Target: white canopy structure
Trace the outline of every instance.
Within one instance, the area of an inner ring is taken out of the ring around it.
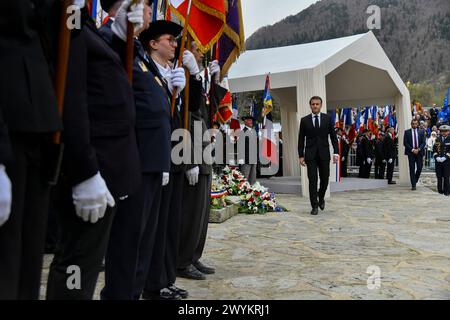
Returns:
[[[246,51],[232,67],[229,73],[230,89],[233,93],[263,90],[266,76],[270,72],[271,93],[280,102],[283,139],[283,171],[286,176],[301,176],[302,195],[308,196],[308,182],[306,168],[299,167],[297,145],[300,119],[310,113],[309,98],[315,95],[321,96],[324,101],[322,112],[339,107],[356,107],[370,105],[395,105],[400,133],[408,127],[411,119],[409,91],[400,77],[371,30],[364,34],[317,42],[291,46]],[[407,158],[403,154],[403,134],[399,134],[399,157],[400,183],[409,183]]]

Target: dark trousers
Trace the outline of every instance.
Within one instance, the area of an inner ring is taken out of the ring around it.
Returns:
[[[185,178],[183,193],[184,193],[182,220],[181,225],[180,244],[178,250],[178,268],[184,268],[197,261],[201,258],[206,240],[208,226],[209,220],[210,206],[211,174],[200,174],[198,183],[194,186],[190,186]]]
[[[309,189],[310,201],[312,208],[318,208],[319,203],[319,199],[323,199],[325,196],[329,181],[330,169],[329,170],[330,160],[323,161],[319,159],[306,162],[307,167],[307,171],[309,182]],[[317,189],[318,183],[318,177],[320,177],[320,185],[319,190]]]
[[[76,215],[75,208],[73,204],[71,185],[65,181],[64,177],[61,177],[58,186],[57,207],[59,228],[61,233],[56,249],[54,257],[50,267],[47,286],[47,300],[92,300],[97,282],[98,277],[105,254],[108,242],[111,227],[117,207],[117,199],[115,208],[107,207],[104,217],[94,224],[84,221]],[[81,284],[80,289],[69,287],[67,283],[74,283],[72,281],[78,272],[72,270],[72,266],[78,267],[80,272],[78,273]]]
[[[153,174],[143,174],[142,179],[142,184],[138,192],[122,201],[119,201],[117,211],[112,225],[108,247],[105,259],[105,286],[101,293],[101,298],[107,300],[130,300],[135,299],[135,281],[141,244],[145,241],[145,246],[154,241],[156,221],[158,220],[159,205],[161,196],[162,184],[162,177],[161,173],[155,173]],[[151,228],[151,232],[147,232],[142,227]],[[144,203],[146,203],[146,207],[152,209],[148,210],[144,210]],[[142,237],[145,233],[146,238]],[[151,220],[151,223],[145,223]]]
[[[421,154],[416,155],[408,154],[409,170],[410,175],[410,179],[412,187],[415,187],[417,182],[419,180],[423,165],[423,158]]]
[[[386,167],[387,167],[386,173],[386,177],[389,183],[390,182],[393,180],[393,176],[395,163],[395,159],[393,159],[392,163],[387,163]]]
[[[450,164],[448,159],[444,163],[440,163],[436,161],[435,168],[435,170],[437,178],[437,189],[440,194],[450,195],[450,182],[449,184],[450,178]]]
[[[370,164],[365,161],[360,166],[359,173],[359,177],[364,178],[370,178],[371,169],[372,163],[370,163]]]
[[[386,166],[386,164],[382,162],[382,160],[378,161],[375,161],[375,179],[384,179],[385,172]]]
[[[341,177],[348,177],[348,164],[347,160],[341,162]]]
[[[145,291],[153,292],[157,292],[175,282],[175,278],[172,274],[176,274],[177,246],[179,237],[180,229],[181,210],[183,195],[182,191],[184,180],[184,171],[173,173],[170,178],[172,181],[169,191],[164,193],[160,209],[160,215],[157,230],[154,249],[151,258],[145,285]]]
[[[23,299],[30,300],[39,298],[42,265],[47,223],[48,206],[50,189],[44,178],[43,169],[43,148],[49,135],[39,134],[18,134],[10,133],[11,144],[14,158],[12,164],[7,166],[6,171],[12,183],[12,200],[11,213],[9,219],[0,229],[0,300],[9,299]]]

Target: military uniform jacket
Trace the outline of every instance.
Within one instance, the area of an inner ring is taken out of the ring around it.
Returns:
[[[395,140],[393,140],[390,134],[386,134],[385,136],[384,143],[384,158],[385,160],[394,159],[397,157],[397,149]]]
[[[361,151],[362,161],[365,163],[368,157],[369,158],[374,159],[375,155],[373,143],[368,138],[364,136],[361,141]]]
[[[436,141],[433,147],[433,156],[436,160],[436,157],[445,157],[448,159],[443,163],[450,165],[450,135],[445,138],[443,136],[439,136],[436,140]]]
[[[48,61],[46,60],[40,39],[40,35],[43,31],[38,21],[38,13],[33,1],[27,0],[16,0],[12,1],[0,1],[0,163],[5,163],[11,160],[11,153],[8,132],[30,132],[34,133],[53,132],[61,128],[61,121],[57,111],[57,105],[49,69]]]
[[[210,121],[209,110],[206,101],[205,91],[201,80],[197,80],[191,75],[190,80],[189,114],[189,126],[193,144],[195,139],[194,132],[194,125],[196,121],[200,121],[202,128],[202,136],[210,127]],[[211,97],[211,101],[214,100],[213,105],[218,105],[218,103],[225,95],[227,91],[219,85],[214,84],[214,93]],[[212,165],[203,163],[205,162],[202,155],[201,164],[199,164],[200,174],[212,174]],[[202,154],[205,147],[211,143],[211,141],[202,141],[203,142],[198,141],[194,142],[198,145],[202,144]]]
[[[141,172],[135,134],[135,111],[133,91],[130,85],[120,55],[101,37],[92,19],[87,19],[80,32],[73,36],[71,41],[63,120],[64,124],[63,138],[66,146],[63,164],[64,173],[69,177],[71,183],[75,185],[91,177],[99,170],[113,196],[118,197],[131,194],[137,189],[140,183]]]

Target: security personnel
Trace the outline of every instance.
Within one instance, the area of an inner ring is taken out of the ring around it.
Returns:
[[[361,139],[360,145],[361,149],[360,172],[360,177],[363,178],[370,178],[371,168],[374,157],[374,147],[372,142],[370,138],[371,134],[370,130],[366,129],[364,129],[364,134]]]
[[[386,176],[389,185],[396,184],[393,180],[393,175],[395,163],[397,156],[397,143],[395,137],[395,130],[393,127],[389,127],[385,135],[384,140],[384,159],[386,163]]]
[[[374,165],[375,167],[375,179],[384,179],[385,171],[386,167],[384,139],[384,133],[380,131],[379,136],[375,141],[374,143],[375,159]]]
[[[433,150],[433,155],[435,159],[435,170],[437,178],[437,188],[439,193],[447,196],[450,195],[450,185],[449,181],[450,173],[450,135],[449,137],[450,125],[443,125],[439,127],[440,135],[437,139],[434,145]]]
[[[212,159],[203,158],[203,152],[210,143],[210,141],[202,141],[203,136],[210,127],[212,123],[211,114],[215,114],[216,109],[211,112],[206,103],[206,93],[201,80],[191,83],[192,88],[189,106],[190,113],[190,122],[189,126],[191,134],[194,139],[194,150],[197,154],[194,163],[199,165],[199,170],[198,183],[193,184],[188,175],[184,181],[183,194],[183,205],[184,211],[182,216],[180,240],[178,251],[178,276],[197,280],[201,279],[205,279],[205,274],[212,274],[215,272],[214,268],[204,265],[200,260],[203,253],[209,221],[210,205],[210,195],[212,179]],[[220,68],[217,61],[212,61],[209,66],[209,73],[211,76],[211,84],[215,88],[209,92],[214,92],[210,96],[212,106],[218,106],[220,101],[226,95],[226,90],[217,84],[219,79],[220,72]],[[191,74],[198,76],[203,57],[198,48],[196,43],[192,42],[191,47],[191,51],[185,51],[183,58],[184,64],[189,70]],[[195,135],[195,126],[201,126],[202,138]]]
[[[49,64],[45,57],[43,46],[40,40],[41,36],[46,36],[39,22],[38,12],[50,12],[49,8],[44,4],[28,0],[0,1],[0,186],[0,300],[9,299],[38,299],[41,280],[42,261],[44,249],[50,187],[46,182],[46,150],[53,132],[61,129],[61,122],[57,110],[57,104],[50,74]]]
[[[89,17],[87,10],[82,10],[83,22],[81,29],[74,33],[71,40],[63,122],[64,126],[63,139],[65,143],[65,154],[62,174],[58,188],[59,194],[59,222],[61,230],[61,239],[50,267],[47,288],[47,299],[92,299],[102,261],[108,244],[110,229],[119,200],[131,195],[138,189],[141,180],[139,159],[135,131],[135,110],[133,93],[120,57],[125,54],[124,46],[128,21],[140,27],[143,23],[143,4],[132,6],[127,13],[131,0],[125,0],[120,8],[112,27],[116,37],[116,50],[105,41],[99,33],[94,21]]]
[[[137,278],[136,282],[140,285],[139,290],[136,294],[136,298],[142,294],[142,299],[161,300],[176,300],[187,297],[188,291],[175,286],[175,277],[171,277],[169,270],[173,269],[174,262],[167,260],[167,256],[173,255],[176,250],[176,240],[179,236],[182,211],[183,187],[184,176],[189,175],[195,183],[198,178],[198,166],[175,162],[169,158],[170,164],[170,178],[167,185],[163,188],[158,217],[156,224],[148,224],[152,227],[156,227],[156,233],[151,242],[144,244],[140,250],[140,254]],[[181,32],[181,26],[169,21],[158,21],[151,23],[150,28],[140,35],[140,40],[146,49],[149,56],[149,66],[151,72],[158,75],[168,94],[166,109],[170,114],[170,101],[173,94],[178,95],[171,122],[171,133],[183,128],[182,119],[183,110],[180,105],[181,98],[179,94],[185,86],[185,74],[184,69],[179,67],[171,68],[171,60],[176,57],[177,39]],[[172,147],[180,143],[178,141],[174,141]]]

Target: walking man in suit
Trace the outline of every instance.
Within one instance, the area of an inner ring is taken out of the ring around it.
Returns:
[[[404,141],[405,153],[408,157],[410,176],[412,190],[416,190],[416,184],[419,180],[423,165],[423,161],[425,146],[426,145],[424,132],[418,129],[419,124],[418,120],[414,119],[411,122],[411,129],[405,130],[404,135]]]
[[[324,197],[328,186],[330,171],[329,167],[330,155],[328,137],[330,137],[333,148],[333,163],[336,163],[339,157],[338,144],[336,134],[332,124],[331,117],[324,113],[320,112],[322,105],[322,99],[317,96],[313,96],[309,102],[312,113],[302,118],[300,123],[299,134],[298,149],[300,164],[307,167],[309,186],[310,200],[312,208],[311,215],[318,215],[318,208],[324,211],[325,205]],[[320,178],[320,187],[317,192],[318,176],[318,171]]]

